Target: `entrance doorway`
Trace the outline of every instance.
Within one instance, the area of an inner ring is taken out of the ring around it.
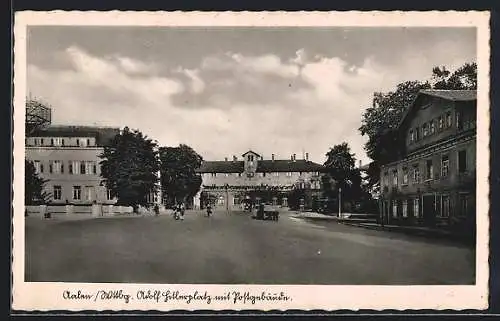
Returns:
[[[426,195],[424,196],[423,197],[423,202],[422,211],[424,224],[429,226],[434,225],[436,216],[436,211],[435,196],[433,195]]]

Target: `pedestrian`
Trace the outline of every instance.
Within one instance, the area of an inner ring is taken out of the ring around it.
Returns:
[[[181,220],[184,220],[185,208],[185,206],[183,202],[180,203],[180,209],[179,207],[180,212],[180,216]]]
[[[210,203],[207,203],[207,207],[206,205],[207,211],[207,216],[210,217],[212,213],[212,207]]]
[[[155,216],[158,216],[159,214],[159,208],[158,204],[155,204],[154,208]]]

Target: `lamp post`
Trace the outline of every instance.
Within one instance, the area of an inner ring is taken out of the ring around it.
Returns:
[[[229,212],[229,201],[228,188],[228,184],[225,184],[226,198],[226,211]]]
[[[339,218],[343,218],[340,216],[342,216],[341,205],[341,191],[342,191],[341,187],[339,187],[338,198],[338,204]]]

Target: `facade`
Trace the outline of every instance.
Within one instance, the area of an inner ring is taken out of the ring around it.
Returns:
[[[292,206],[291,201],[296,198],[301,199],[302,207],[309,207],[314,198],[319,197],[320,185],[320,174],[323,170],[323,166],[308,160],[308,154],[302,159],[296,159],[296,155],[292,155],[289,160],[277,159],[272,154],[271,159],[266,159],[251,150],[242,155],[243,160],[239,160],[234,155],[232,160],[216,161],[204,161],[197,171],[202,177],[202,187],[194,201],[194,206],[204,208],[209,201],[219,208],[223,208],[227,210],[240,210],[245,202],[249,201],[253,204],[264,202],[285,207]]]
[[[470,231],[475,225],[476,160],[476,91],[466,90],[422,90],[408,109],[398,127],[398,137],[402,138],[398,150],[399,156],[397,161],[381,166],[380,181],[381,190],[380,201],[380,218],[385,224],[438,226],[445,227],[463,227]]]
[[[38,129],[25,139],[25,157],[34,163],[36,172],[44,179],[48,180],[45,191],[51,194],[50,204],[63,204],[86,205],[96,202],[100,204],[113,204],[117,201],[112,198],[102,181],[100,174],[99,156],[103,151],[105,145],[121,130],[117,128],[81,126],[50,126],[44,129]]]

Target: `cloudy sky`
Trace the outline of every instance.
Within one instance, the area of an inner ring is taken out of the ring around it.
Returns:
[[[181,143],[190,145],[207,160],[230,158],[251,149],[270,159],[271,152],[282,158],[289,158],[294,152],[299,158],[307,151],[312,160],[322,163],[329,148],[344,141],[349,143],[357,159],[368,162],[362,146],[366,140],[358,131],[363,110],[370,105],[373,92],[390,90],[401,81],[428,79],[433,66],[443,65],[451,69],[476,59],[476,29],[458,28],[251,28],[109,27],[29,27],[28,34],[28,86],[30,95],[53,105],[53,123],[64,124],[97,125],[137,128],[164,146],[175,146]]]

